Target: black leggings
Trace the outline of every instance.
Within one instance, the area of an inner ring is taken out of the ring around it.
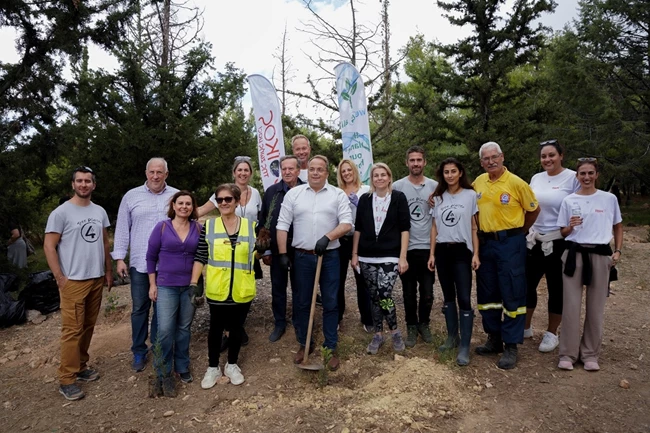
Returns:
[[[209,304],[210,312],[210,324],[208,340],[209,367],[218,367],[221,348],[222,336],[224,329],[229,329],[228,352],[228,364],[237,364],[238,356],[240,351],[243,333],[243,325],[251,306],[251,302],[239,304]]]
[[[464,243],[436,243],[435,256],[436,269],[438,273],[438,279],[442,289],[445,303],[454,303],[458,300],[458,306],[461,311],[468,311],[472,309],[471,304],[472,271],[471,267],[472,253]]]
[[[534,309],[537,305],[537,288],[542,276],[546,276],[548,295],[548,312],[554,314],[562,315],[563,303],[562,261],[561,257],[564,251],[566,243],[564,239],[553,240],[553,252],[549,255],[545,257],[541,247],[541,242],[538,241],[533,248],[528,250],[526,262],[527,293],[526,300],[526,305],[528,309]]]

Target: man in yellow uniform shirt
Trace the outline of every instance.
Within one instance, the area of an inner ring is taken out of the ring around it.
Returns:
[[[525,234],[536,219],[539,211],[537,200],[530,186],[519,177],[509,172],[504,165],[504,156],[499,145],[495,142],[486,142],[479,150],[481,165],[486,172],[475,180],[473,186],[476,191],[479,211],[479,256],[481,264],[477,272],[477,298],[478,308],[482,316],[483,326],[489,338],[485,344],[476,348],[476,354],[483,355],[503,353],[497,364],[500,369],[511,369],[515,367],[517,360],[517,344],[523,343],[523,337],[526,309],[526,280],[525,275],[526,245]]]

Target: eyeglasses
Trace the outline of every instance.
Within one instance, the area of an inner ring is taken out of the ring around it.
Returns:
[[[481,161],[485,163],[494,162],[498,160],[502,155],[500,152],[499,154],[495,155],[490,156],[492,157],[487,157],[481,158]]]
[[[552,139],[550,140],[544,141],[540,143],[539,144],[540,148],[541,147],[548,145],[556,145],[558,144],[558,140],[556,139]]]
[[[217,197],[216,200],[217,204],[221,204],[224,202],[227,204],[229,204],[233,202],[234,198],[233,196],[227,196],[225,197]]]
[[[597,162],[597,158],[593,157],[582,157],[577,159],[578,162]]]
[[[86,166],[80,166],[76,168],[75,168],[73,172],[81,172],[94,173],[92,169]]]
[[[233,159],[236,161],[251,161],[251,157],[247,156],[237,156]]]

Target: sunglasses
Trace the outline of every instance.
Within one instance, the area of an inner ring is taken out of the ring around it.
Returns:
[[[221,204],[224,202],[227,204],[229,204],[233,202],[234,198],[233,196],[228,196],[226,197],[217,197],[216,200],[217,204]]]
[[[84,172],[93,173],[93,170],[90,168],[86,166],[80,166],[76,168],[75,168],[73,172]]]
[[[251,161],[251,157],[247,156],[237,156],[233,159],[236,161]]]
[[[540,148],[541,147],[548,145],[556,145],[558,144],[558,140],[556,139],[552,139],[550,140],[544,141],[540,143],[539,144]]]
[[[593,157],[582,157],[577,159],[578,162],[597,162],[597,158]]]

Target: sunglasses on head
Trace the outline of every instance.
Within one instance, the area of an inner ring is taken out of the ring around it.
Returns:
[[[234,160],[237,161],[251,161],[251,157],[247,156],[236,156]]]
[[[225,197],[217,197],[216,200],[217,204],[221,204],[224,202],[228,204],[232,203],[234,199],[234,197],[232,196],[227,196]]]
[[[556,139],[552,139],[550,140],[544,141],[540,143],[539,144],[540,148],[541,147],[548,145],[556,145],[558,144],[558,140]]]
[[[75,168],[73,172],[84,172],[93,173],[93,170],[90,168],[86,166],[80,166],[76,168]]]
[[[597,158],[593,157],[583,157],[576,160],[579,162],[597,162]]]

